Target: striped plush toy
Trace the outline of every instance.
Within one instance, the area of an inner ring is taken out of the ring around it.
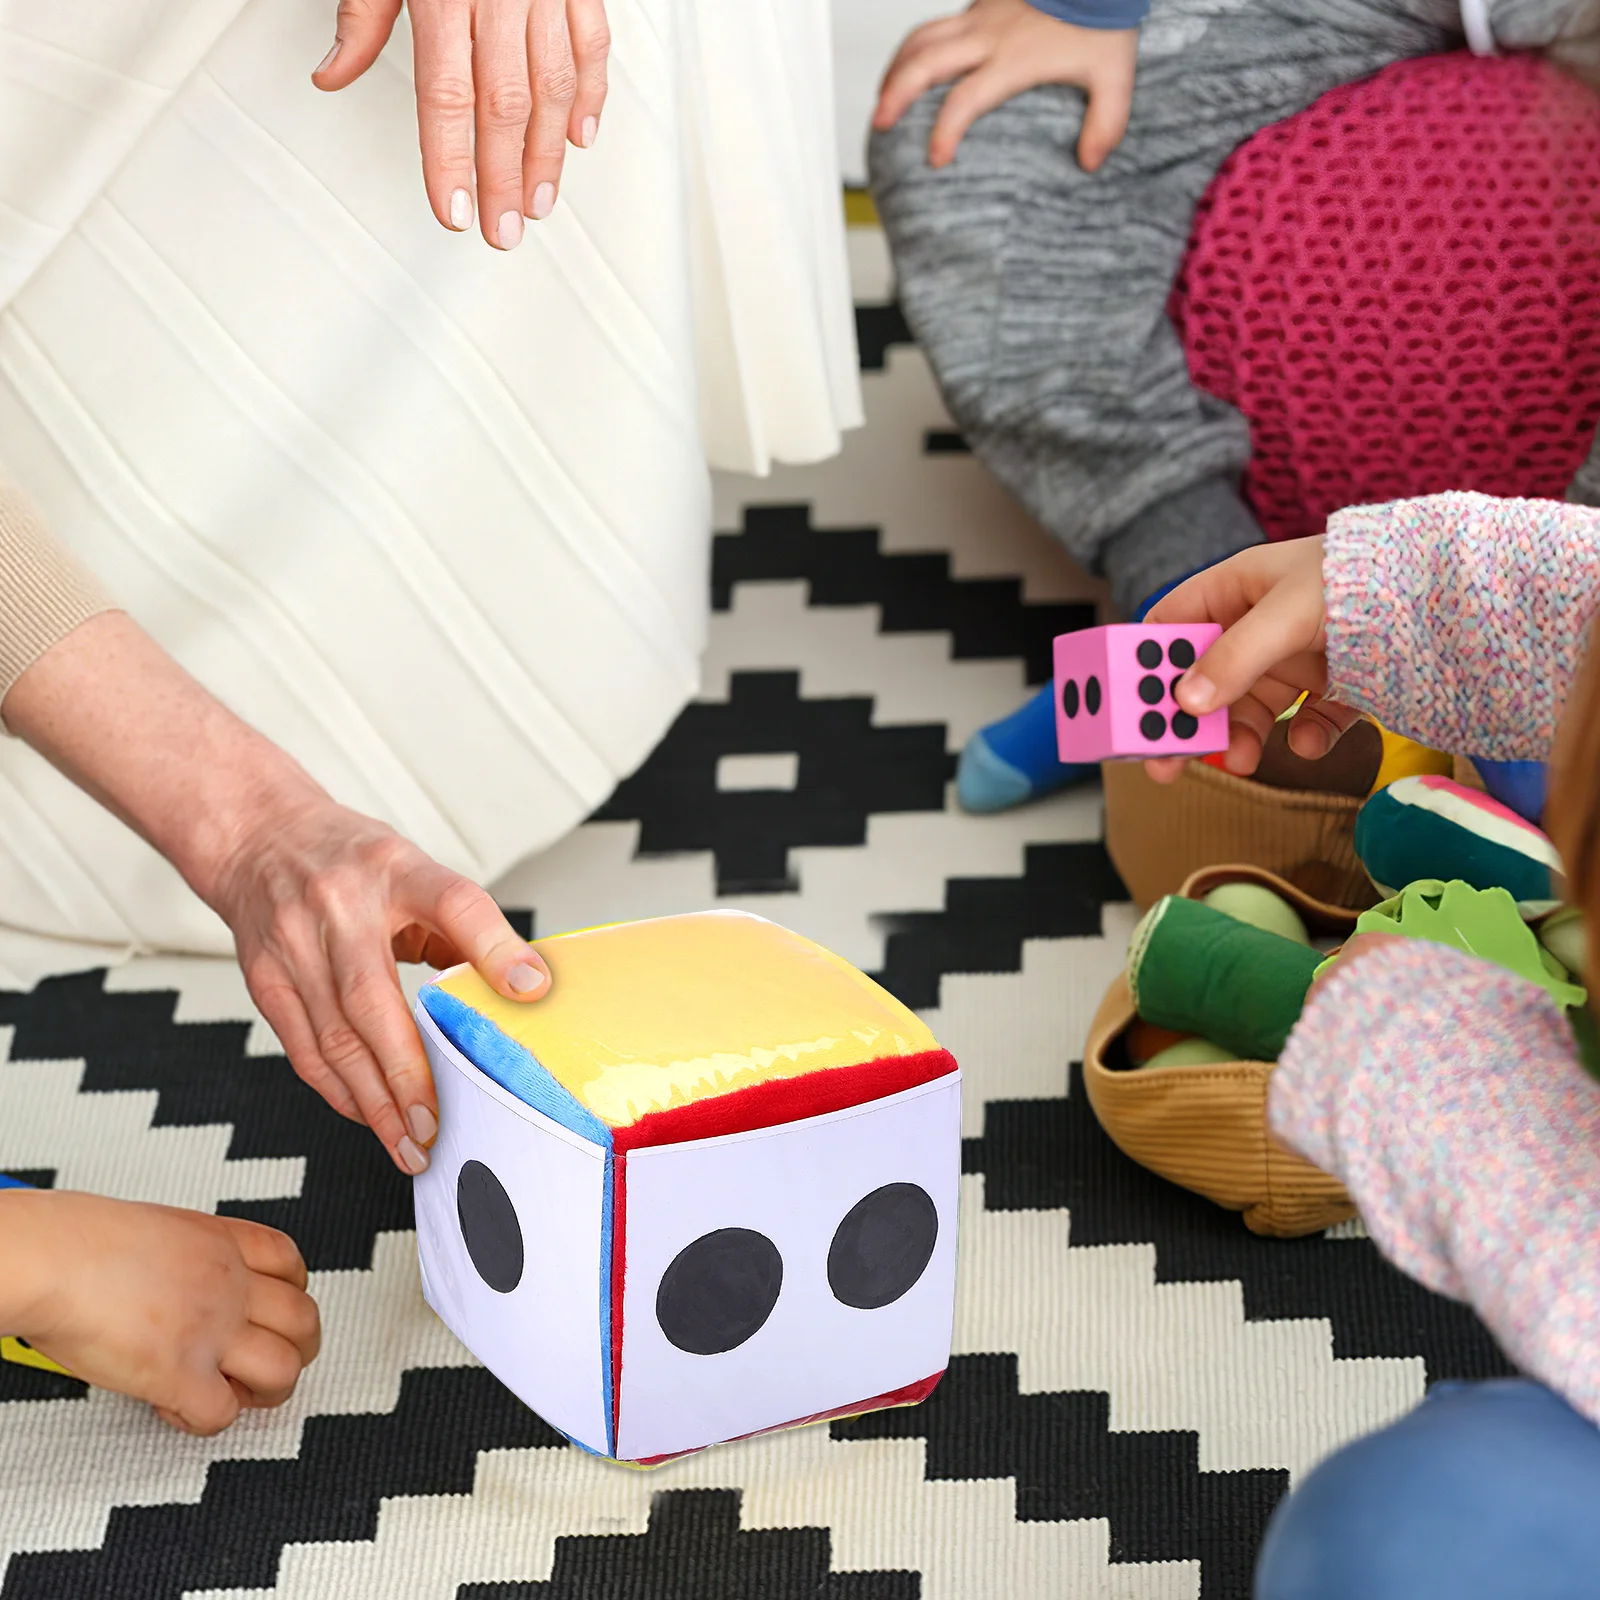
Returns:
[[[508,1386],[555,1427],[589,1451],[640,1465],[765,1429],[914,1402],[929,1394],[948,1362],[953,1310],[959,1147],[959,1070],[915,1015],[847,962],[768,921],[721,911],[604,927],[540,942],[554,979],[548,998],[526,1005],[500,998],[469,968],[452,969],[422,991],[416,1011],[439,1089],[440,1133],[430,1167],[415,1183],[424,1292],[441,1317]]]

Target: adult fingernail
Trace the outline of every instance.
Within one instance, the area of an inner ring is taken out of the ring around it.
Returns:
[[[500,215],[497,228],[497,238],[500,248],[504,250],[514,249],[521,241],[523,233],[523,220],[521,214],[513,209]]]
[[[469,191],[463,188],[457,188],[451,193],[449,210],[451,226],[458,231],[467,229],[472,224],[474,211],[473,200]]]
[[[402,1136],[396,1147],[396,1152],[405,1168],[414,1176],[426,1170],[429,1164],[428,1156],[410,1137]]]
[[[1193,714],[1202,714],[1211,710],[1217,695],[1216,687],[1208,678],[1192,671],[1185,676],[1179,688],[1178,697],[1183,705]]]
[[[531,216],[536,220],[542,221],[548,217],[553,210],[555,201],[555,189],[553,184],[547,181],[538,185],[533,193]]]
[[[532,964],[520,962],[508,969],[506,979],[508,986],[514,991],[520,994],[529,994],[541,987],[545,981],[545,974]]]
[[[330,50],[315,71],[314,75],[319,75],[327,70],[334,62],[342,47],[342,40],[336,39]]]
[[[406,1113],[406,1121],[412,1136],[418,1145],[426,1147],[432,1142],[438,1131],[438,1120],[430,1109],[422,1105],[413,1105]]]
[[[589,116],[584,119],[581,128],[581,143],[584,148],[591,147],[597,135],[598,125],[597,117]]]

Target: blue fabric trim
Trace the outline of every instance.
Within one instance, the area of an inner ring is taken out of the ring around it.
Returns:
[[[1059,20],[1078,26],[1097,29],[1118,30],[1139,26],[1149,12],[1150,0],[1028,0],[1034,7]]]
[[[421,1004],[452,1045],[478,1069],[526,1105],[609,1152],[613,1147],[610,1127],[578,1102],[525,1047],[509,1037],[493,1022],[449,993],[430,983],[420,991]]]
[[[14,1187],[31,1187],[20,1180],[10,1177],[4,1174],[0,1174],[0,1189]]]

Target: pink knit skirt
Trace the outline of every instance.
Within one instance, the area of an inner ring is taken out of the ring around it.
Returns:
[[[1535,57],[1476,58],[1463,52],[1408,61],[1327,94],[1304,112],[1264,130],[1230,156],[1203,199],[1170,305],[1197,385],[1238,406],[1251,423],[1253,450],[1246,495],[1272,539],[1317,533],[1335,508],[1451,489],[1474,489],[1497,495],[1560,498],[1588,451],[1600,416],[1600,97]]]

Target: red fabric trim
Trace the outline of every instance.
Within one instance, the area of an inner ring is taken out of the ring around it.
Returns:
[[[623,1339],[623,1300],[625,1285],[626,1241],[626,1166],[624,1153],[615,1152],[612,1160],[613,1188],[611,1250],[611,1302],[610,1309],[611,1413],[612,1449],[619,1434],[620,1398]]]
[[[958,1063],[943,1049],[891,1057],[766,1082],[674,1108],[648,1113],[631,1125],[613,1128],[613,1148],[618,1151],[681,1143],[786,1124],[872,1102],[954,1073]]]
[[[871,1412],[921,1403],[935,1390],[944,1375],[942,1371],[883,1395],[776,1425],[738,1438],[750,1438],[830,1420],[864,1415]],[[640,1459],[632,1464],[642,1467],[651,1467],[698,1453],[698,1449]]]

